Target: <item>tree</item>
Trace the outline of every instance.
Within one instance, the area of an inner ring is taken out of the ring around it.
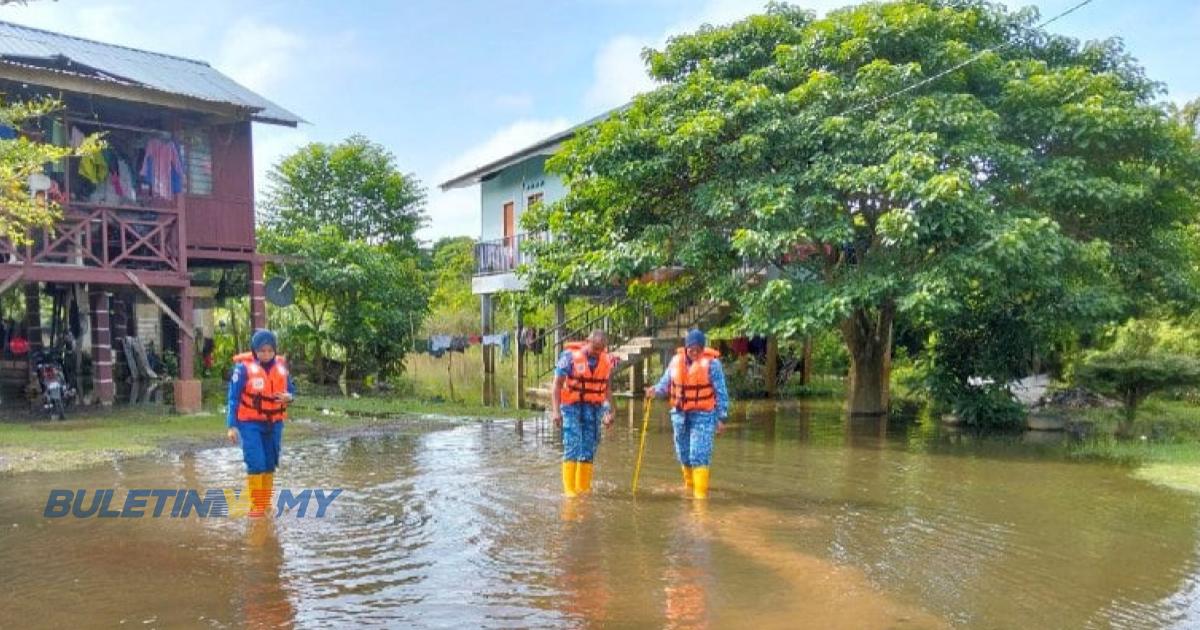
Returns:
[[[19,246],[29,243],[31,230],[52,227],[61,216],[61,208],[52,200],[30,198],[28,180],[31,174],[42,173],[47,164],[72,156],[87,155],[103,148],[101,136],[91,134],[79,148],[61,147],[31,140],[22,136],[11,139],[0,139],[0,238]],[[62,103],[53,99],[43,99],[0,106],[0,125],[18,128],[23,122],[45,116],[62,109]]]
[[[431,309],[424,327],[426,333],[453,334],[463,335],[476,333],[479,329],[480,319],[478,298],[472,293],[471,280],[474,269],[474,240],[469,237],[453,237],[437,240],[432,249],[429,276],[429,282],[433,288],[430,298]]]
[[[311,143],[279,161],[271,171],[266,203],[267,222],[258,235],[262,250],[291,257],[286,270],[297,286],[297,305],[306,326],[295,333],[313,344],[316,373],[323,376],[327,346],[344,350],[345,370],[356,376],[377,372],[382,376],[402,369],[402,361],[427,310],[428,291],[418,261],[415,231],[424,223],[424,190],[416,178],[399,172],[389,151],[361,136],[352,136],[338,145]]]
[[[304,333],[325,343],[316,343],[317,353],[313,358],[318,374],[323,374],[324,344],[335,344],[345,351],[345,373],[355,377],[377,372],[383,377],[401,369],[403,358],[412,345],[413,334],[425,316],[428,296],[424,279],[414,257],[358,240],[347,240],[335,226],[326,226],[320,230],[285,233],[267,229],[259,233],[263,251],[285,255],[296,261],[288,263],[288,274],[297,287],[297,307],[308,326]]]
[[[402,173],[396,168],[394,156],[383,147],[355,134],[339,144],[310,143],[275,164],[268,176],[269,182],[265,205],[267,225],[276,231],[289,232],[300,230],[317,231],[328,225],[336,226],[346,238],[416,252],[415,232],[424,222],[425,191],[414,176]]]
[[[1190,356],[1157,352],[1144,355],[1137,355],[1115,352],[1093,354],[1079,368],[1078,376],[1081,382],[1103,391],[1116,393],[1121,399],[1124,409],[1126,423],[1133,422],[1137,409],[1150,394],[1174,387],[1200,385],[1200,360]]]
[[[1192,300],[1197,286],[1180,227],[1195,220],[1200,161],[1189,133],[1153,101],[1160,91],[1115,41],[1083,44],[1036,28],[1037,14],[974,0],[913,0],[851,6],[819,18],[784,4],[726,27],[704,27],[645,54],[650,73],[661,85],[603,121],[579,131],[549,163],[570,187],[563,201],[526,213],[526,229],[549,229],[555,237],[536,245],[536,264],[525,271],[532,290],[560,296],[572,287],[633,277],[655,267],[681,264],[706,281],[712,297],[735,300],[749,329],[792,337],[836,326],[851,356],[849,409],[853,414],[886,412],[893,328],[897,316],[936,323],[968,310],[972,299],[990,309],[1014,296],[1038,305],[1057,292],[1033,286],[1027,296],[997,291],[972,298],[971,288],[1021,285],[1016,280],[1059,274],[1067,296],[1107,303],[1138,291],[1149,299]],[[746,259],[776,266],[780,277],[754,285],[731,273]],[[1084,313],[1090,306],[1072,305],[1069,313]]]

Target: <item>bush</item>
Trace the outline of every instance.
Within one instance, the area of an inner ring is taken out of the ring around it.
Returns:
[[[1020,426],[1024,420],[1026,412],[1023,406],[1015,400],[1005,385],[986,385],[978,387],[968,387],[958,392],[952,402],[954,411],[964,423],[970,426],[994,428],[1014,428]]]
[[[1094,354],[1086,358],[1078,370],[1077,376],[1084,385],[1115,394],[1121,399],[1127,420],[1133,419],[1139,406],[1150,394],[1170,388],[1200,384],[1200,360],[1190,356],[1153,351],[1142,354],[1133,354],[1129,348],[1113,350]]]

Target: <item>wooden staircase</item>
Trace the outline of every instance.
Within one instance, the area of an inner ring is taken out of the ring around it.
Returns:
[[[612,371],[614,395],[640,395],[639,393],[621,389],[617,379],[625,370],[638,363],[654,356],[672,352],[682,344],[682,339],[687,330],[698,327],[704,329],[721,324],[727,320],[732,310],[730,304],[707,302],[682,309],[653,330],[652,334],[632,337],[609,349],[609,355],[616,360]],[[543,376],[543,383],[526,390],[529,401],[549,402],[554,378],[553,373]],[[658,377],[646,374],[647,383],[653,383]]]

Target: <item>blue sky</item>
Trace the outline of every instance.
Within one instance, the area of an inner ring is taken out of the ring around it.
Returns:
[[[440,182],[621,103],[649,85],[637,54],[645,46],[660,46],[668,35],[691,30],[703,23],[725,23],[761,9],[763,2],[743,0],[440,0],[302,2],[195,0],[36,0],[27,6],[0,7],[0,19],[95,39],[204,60],[311,122],[295,130],[261,125],[255,127],[256,182],[276,159],[308,141],[335,141],[359,132],[391,149],[402,169],[415,173],[429,189],[429,224],[420,234],[423,238],[479,234],[478,189],[439,192]],[[1170,100],[1183,101],[1200,95],[1200,0],[1098,0],[1053,25],[1050,30],[1087,40],[1119,35],[1153,78],[1167,84]],[[1079,0],[1042,0],[1008,3],[1011,7],[1036,4],[1048,18]],[[845,0],[795,1],[818,12],[847,4]]]

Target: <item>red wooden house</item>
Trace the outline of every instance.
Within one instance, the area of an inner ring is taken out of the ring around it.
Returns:
[[[60,201],[64,217],[56,228],[32,235],[33,245],[18,247],[0,239],[0,293],[24,286],[26,301],[24,328],[32,345],[44,343],[39,298],[49,288],[84,297],[95,398],[107,404],[114,399],[113,340],[135,332],[130,313],[135,302],[155,304],[176,329],[181,378],[175,383],[176,405],[183,409],[195,409],[199,402],[199,383],[191,372],[195,348],[193,301],[205,293],[193,285],[198,270],[237,266],[249,269],[253,326],[265,326],[265,303],[262,279],[263,259],[256,253],[252,143],[252,122],[296,126],[301,119],[240,85],[203,62],[97,42],[0,22],[0,93],[10,102],[46,95],[61,99],[65,109],[49,117],[0,131],[58,143],[74,142],[84,135],[103,131],[108,147],[99,157],[48,165],[49,194]]]

